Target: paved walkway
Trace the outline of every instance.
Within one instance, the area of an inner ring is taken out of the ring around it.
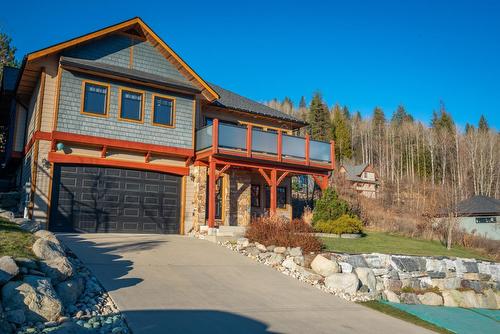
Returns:
[[[225,248],[205,241],[179,236],[151,235],[95,234],[72,235],[67,234],[59,236],[93,272],[108,291],[119,308],[124,314],[134,334],[149,333],[237,333],[241,334],[250,333],[391,333],[431,333],[421,328],[325,293]]]

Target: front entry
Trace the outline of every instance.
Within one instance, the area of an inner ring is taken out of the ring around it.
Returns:
[[[155,172],[115,168],[84,165],[65,165],[55,164],[53,174],[53,182],[49,229],[53,231],[70,232],[102,232],[125,233],[179,233],[180,219],[181,176]]]

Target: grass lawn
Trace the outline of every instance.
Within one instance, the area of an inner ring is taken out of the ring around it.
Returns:
[[[381,303],[376,301],[358,303],[362,305],[386,314],[393,317],[403,320],[424,328],[434,331],[438,333],[446,334],[450,334],[454,333],[443,328],[423,320],[413,315],[398,309],[386,304]]]
[[[0,257],[2,256],[9,255],[13,257],[20,257],[35,258],[35,257],[31,250],[31,247],[35,239],[32,234],[21,229],[15,224],[7,221],[0,217]]]
[[[380,253],[409,255],[432,256],[442,256],[472,258],[491,260],[476,251],[458,247],[453,247],[450,251],[438,241],[431,241],[408,238],[381,232],[367,232],[365,237],[357,239],[325,238],[321,238],[327,251],[351,253],[370,253],[375,252]]]

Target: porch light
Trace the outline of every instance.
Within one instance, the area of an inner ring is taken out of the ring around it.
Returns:
[[[60,143],[57,143],[56,148],[57,151],[63,151],[65,147],[65,146],[62,142],[58,142]]]

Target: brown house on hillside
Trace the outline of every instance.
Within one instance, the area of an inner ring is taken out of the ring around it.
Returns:
[[[344,164],[339,168],[340,175],[343,175],[346,179],[357,192],[364,196],[368,198],[376,198],[379,186],[379,182],[376,174],[372,165],[370,164],[364,164],[354,165]]]

